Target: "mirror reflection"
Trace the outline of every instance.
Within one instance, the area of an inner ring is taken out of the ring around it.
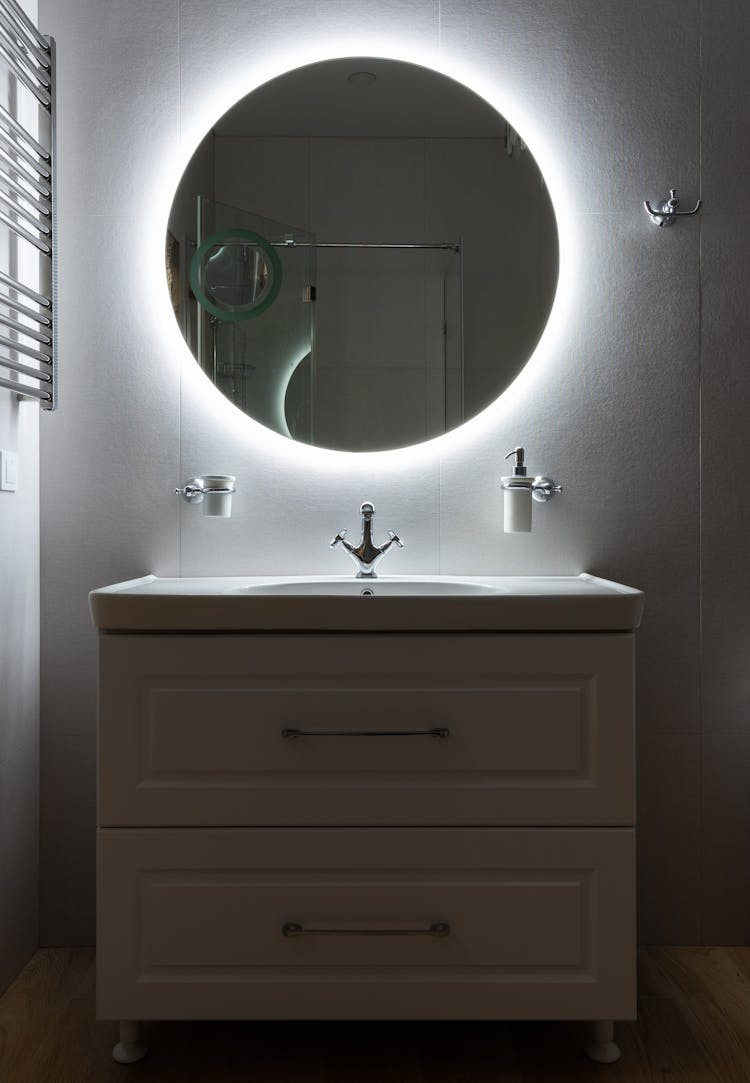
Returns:
[[[516,377],[532,353],[549,316],[557,280],[558,246],[554,213],[540,170],[519,136],[487,102],[453,80],[415,65],[372,58],[348,58],[311,65],[285,74],[246,96],[220,119],[195,152],[175,193],[167,237],[167,272],[174,309],[185,338],[200,366],[235,405],[260,423],[293,439],[345,451],[383,450],[422,442],[456,427],[489,405]]]

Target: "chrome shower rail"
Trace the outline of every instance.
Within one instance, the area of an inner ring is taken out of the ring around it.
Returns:
[[[0,368],[10,372],[0,374],[0,386],[22,397],[38,401],[43,409],[53,410],[57,406],[55,341],[56,261],[55,121],[55,41],[41,34],[15,0],[0,0],[0,57],[16,83],[10,93],[10,110],[0,103],[0,221],[12,235],[8,267],[0,271]],[[20,116],[12,115],[28,92],[38,106],[39,133],[28,131]],[[35,280],[30,284],[22,280],[24,266]]]
[[[267,242],[274,248],[304,248],[327,249],[366,249],[389,250],[432,250],[451,251],[455,253],[461,253],[462,242],[418,243],[366,243],[344,242],[320,242],[316,241],[300,242],[293,238],[283,240]],[[230,246],[247,247],[249,243],[254,243],[239,237],[225,239],[220,242],[222,246]]]
[[[439,250],[452,251],[457,253],[461,251],[461,242],[423,243],[365,243],[343,242],[299,242],[293,239],[277,242],[272,242],[274,247],[301,248],[309,247],[331,249],[368,249],[391,250]]]

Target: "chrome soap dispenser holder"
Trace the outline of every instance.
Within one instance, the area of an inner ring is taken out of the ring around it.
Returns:
[[[506,453],[505,460],[514,457],[513,474],[501,478],[501,484],[504,494],[504,532],[509,533],[523,533],[530,532],[532,528],[532,499],[542,503],[548,502],[553,496],[563,492],[562,486],[546,475],[528,477],[525,463],[525,452],[523,447],[517,447]]]

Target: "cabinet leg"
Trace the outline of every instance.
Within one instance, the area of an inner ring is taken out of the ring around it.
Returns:
[[[140,1022],[136,1021],[121,1020],[119,1026],[119,1041],[113,1048],[112,1055],[115,1061],[122,1064],[128,1064],[133,1063],[143,1058],[149,1049],[142,1039],[142,1028]]]
[[[618,1061],[621,1055],[621,1050],[614,1040],[614,1023],[610,1021],[597,1021],[592,1023],[591,1041],[585,1047],[586,1055],[592,1060],[599,1063],[612,1063]]]

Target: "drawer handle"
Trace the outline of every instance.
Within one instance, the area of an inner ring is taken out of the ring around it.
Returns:
[[[286,728],[281,731],[283,739],[294,739],[306,737],[389,737],[428,736],[440,739],[444,739],[450,736],[449,728],[436,727],[428,730],[398,731],[309,731],[300,729]]]
[[[451,929],[449,923],[440,922],[430,924],[426,929],[334,929],[306,928],[298,923],[285,923],[282,927],[282,934],[288,938],[303,936],[430,936],[438,938],[444,938],[450,935]]]

